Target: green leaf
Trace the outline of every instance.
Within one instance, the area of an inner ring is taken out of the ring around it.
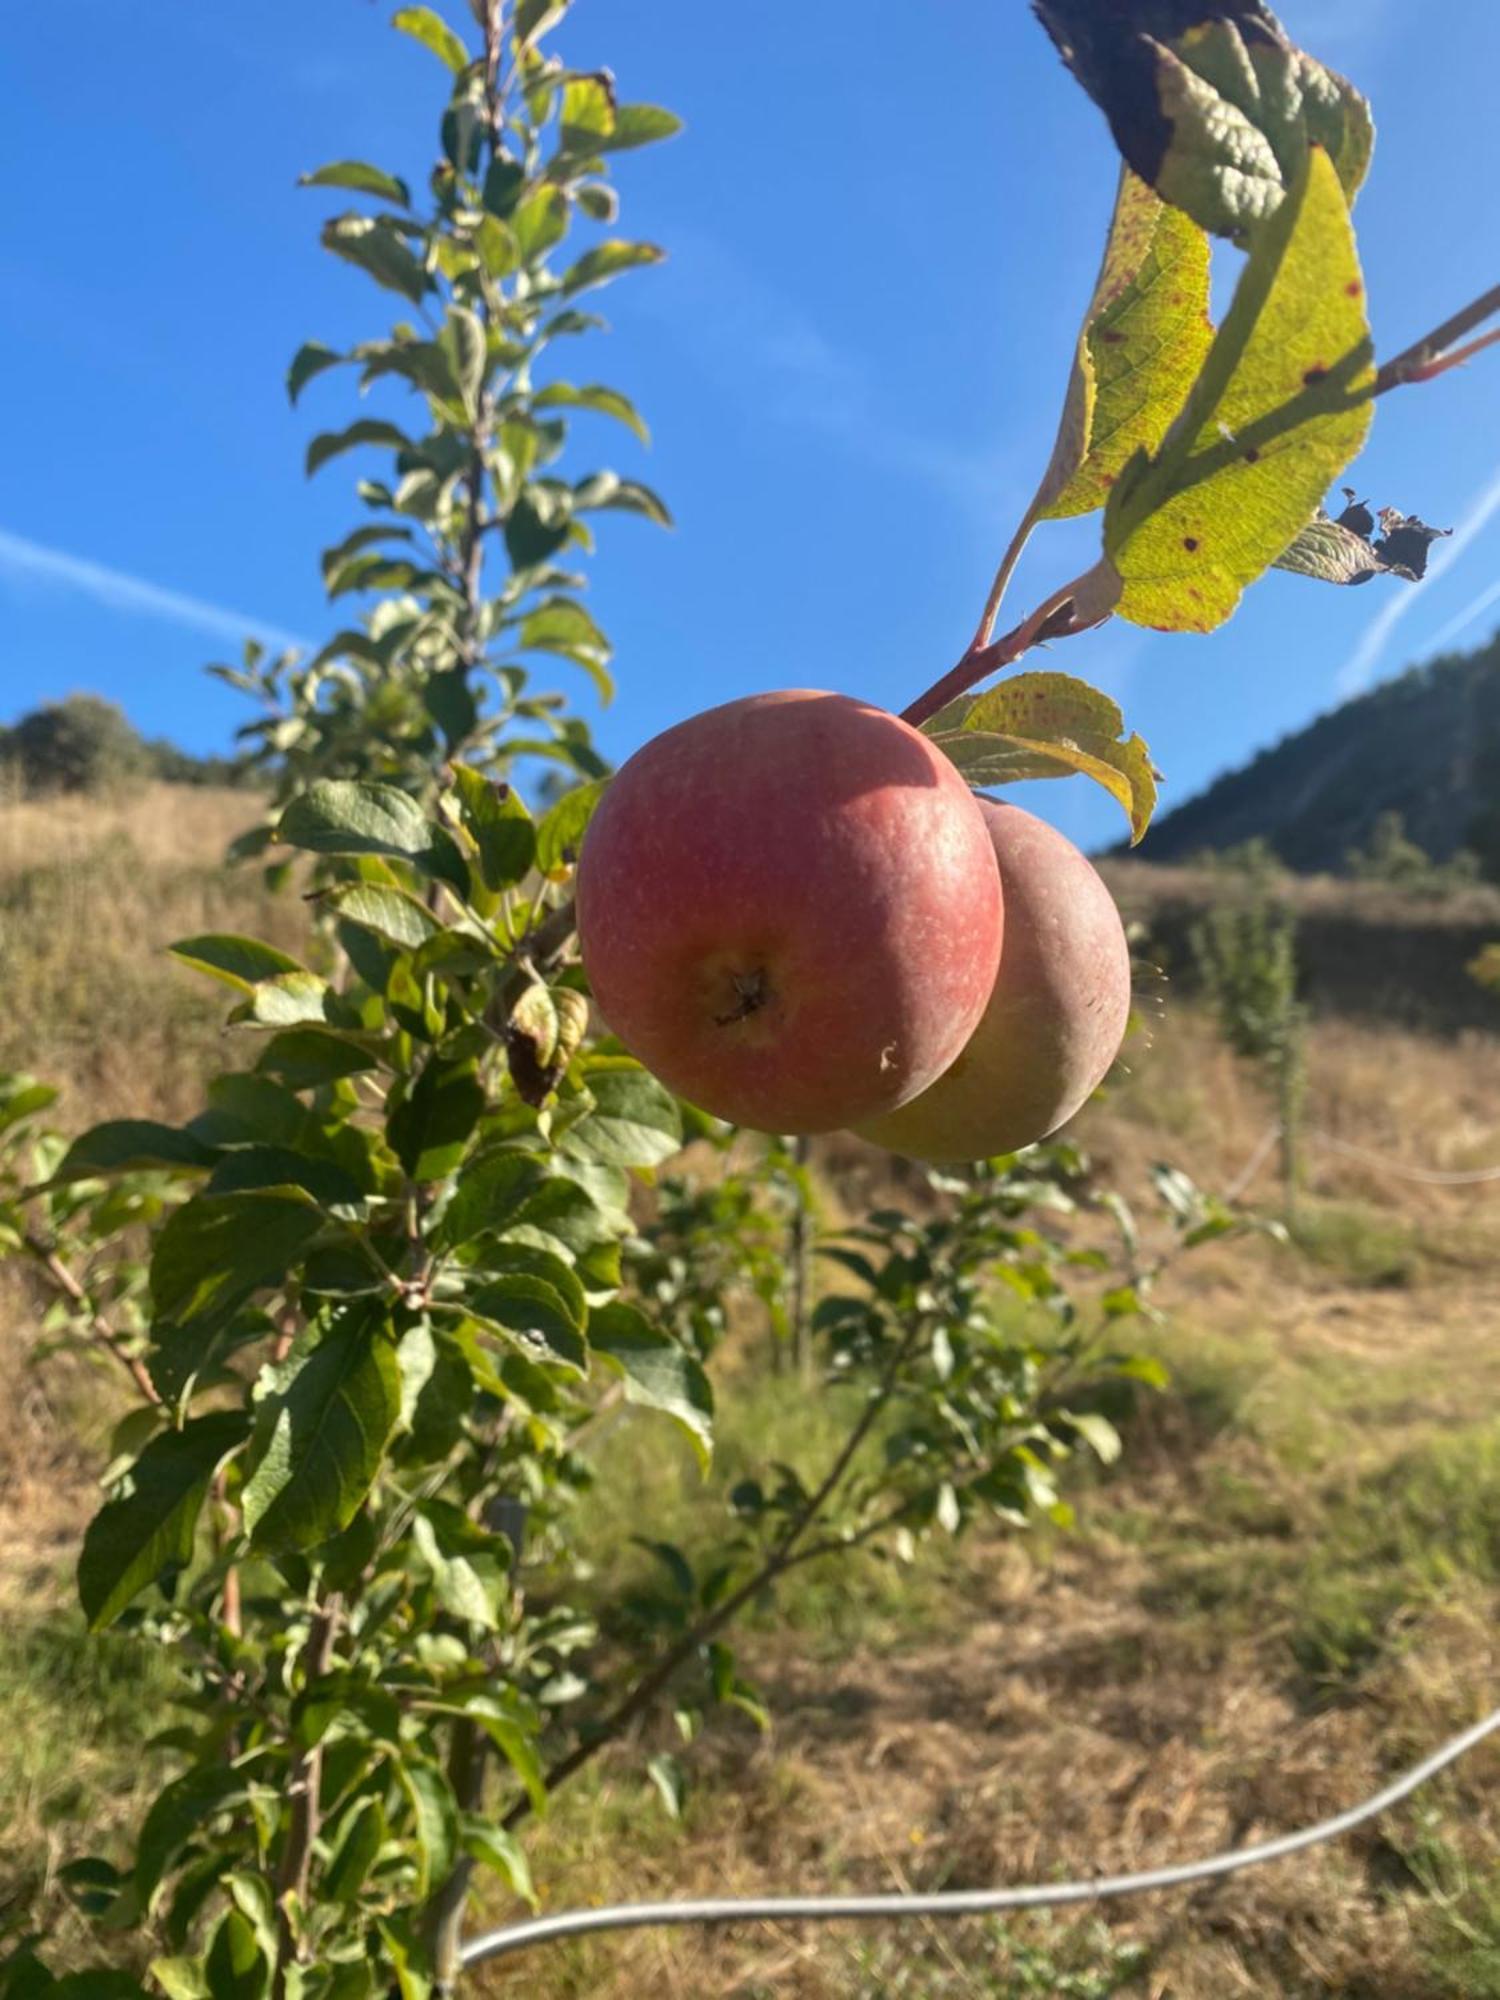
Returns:
[[[289,367],[286,384],[289,401],[295,405],[303,387],[322,372],[344,362],[347,358],[319,342],[309,341],[299,347]]]
[[[517,0],[514,30],[518,45],[523,49],[532,47],[563,18],[572,0]]]
[[[598,1058],[590,1064],[585,1077],[594,1107],[562,1137],[562,1151],[622,1167],[656,1167],[679,1150],[682,1142],[681,1118],[675,1098],[642,1067],[627,1058]]]
[[[212,1194],[299,1187],[325,1207],[355,1207],[364,1196],[359,1183],[334,1160],[324,1157],[314,1157],[286,1146],[270,1144],[238,1145],[222,1155],[207,1186]]]
[[[522,649],[557,652],[573,657],[584,653],[605,660],[610,652],[609,641],[585,608],[574,599],[559,596],[547,599],[525,615],[517,628],[517,642]]]
[[[462,1622],[493,1631],[499,1627],[495,1607],[478,1571],[463,1553],[445,1553],[431,1519],[419,1512],[412,1522],[413,1544],[419,1557],[431,1572],[438,1601],[445,1612]]]
[[[213,1150],[188,1131],[145,1120],[108,1121],[83,1133],[68,1149],[51,1180],[54,1185],[136,1170],[201,1168],[212,1165],[216,1156]]]
[[[612,130],[598,145],[598,151],[617,151],[657,142],[674,136],[682,130],[682,120],[666,108],[641,103],[616,106]]]
[[[203,1835],[209,1822],[219,1814],[243,1803],[249,1789],[246,1771],[221,1762],[192,1767],[158,1794],[145,1818],[138,1839],[132,1880],[137,1899],[147,1907],[171,1864],[189,1842]]]
[[[599,473],[579,483],[574,493],[574,509],[579,512],[604,509],[613,509],[637,513],[664,527],[672,527],[672,517],[665,504],[654,491],[639,481],[623,479],[613,473]]]
[[[323,1227],[323,1217],[309,1198],[286,1189],[221,1195],[200,1194],[170,1215],[155,1241],[150,1267],[151,1293],[160,1319],[208,1331],[225,1323],[259,1288],[278,1282]]]
[[[251,993],[259,982],[279,975],[304,971],[299,961],[275,947],[259,940],[234,934],[209,934],[180,940],[167,948],[173,957],[247,994]]]
[[[370,883],[340,885],[331,892],[329,899],[344,918],[402,948],[415,949],[443,928],[418,897],[398,888]]]
[[[615,128],[616,110],[612,80],[605,74],[586,74],[570,77],[563,88],[560,115],[560,137],[563,151],[587,156],[602,150]]]
[[[268,1027],[289,1027],[313,1023],[355,1028],[359,1019],[347,1000],[323,978],[309,971],[299,970],[265,978],[252,989],[251,996],[230,1017],[235,1023],[249,1021]]]
[[[486,1107],[486,1098],[473,1061],[451,1063],[435,1055],[430,1058],[409,1095],[389,1116],[387,1136],[409,1178],[422,1184],[443,1179],[458,1166]]]
[[[347,1528],[369,1491],[401,1412],[401,1375],[394,1346],[363,1311],[345,1311],[332,1317],[316,1344],[295,1362],[285,1388],[259,1405],[252,1448],[252,1469],[242,1495],[244,1518],[255,1548],[274,1554],[313,1547]]]
[[[519,1841],[502,1827],[473,1815],[464,1815],[461,1820],[461,1839],[464,1851],[472,1859],[496,1872],[515,1895],[535,1910],[540,1907],[524,1848]]]
[[[561,189],[549,182],[535,189],[520,201],[510,219],[510,228],[515,245],[522,262],[529,266],[536,264],[566,233],[569,217],[567,201]]]
[[[1321,146],[1330,156],[1347,201],[1352,202],[1369,164],[1374,133],[1367,104],[1349,83],[1295,47],[1261,0],[1136,0],[1128,8],[1107,0],[1037,0],[1036,11],[1079,81],[1106,113],[1121,153],[1138,176],[1209,231],[1244,238],[1277,211],[1302,174],[1309,145]]]
[[[1114,1425],[1100,1413],[1063,1411],[1059,1413],[1059,1420],[1085,1442],[1102,1464],[1112,1465],[1120,1458],[1123,1446],[1120,1436]]]
[[[534,408],[575,407],[610,416],[624,424],[644,443],[649,443],[649,431],[632,402],[620,392],[601,384],[578,386],[561,381],[549,384],[535,395],[532,403]]]
[[[466,1301],[476,1321],[519,1347],[531,1360],[554,1363],[581,1377],[587,1373],[587,1350],[579,1329],[579,1317],[572,1299],[544,1278],[520,1272],[484,1283]]]
[[[487,339],[483,324],[475,313],[463,306],[451,304],[438,342],[448,361],[466,409],[472,412],[477,409],[485,378],[488,358]]]
[[[566,297],[607,282],[629,270],[662,262],[666,253],[656,245],[619,239],[607,239],[589,250],[564,272],[561,283],[562,294]]]
[[[324,227],[320,238],[327,249],[361,269],[383,287],[397,292],[414,304],[421,304],[430,284],[423,267],[402,236],[385,218],[349,214],[331,219]]]
[[[422,1899],[450,1876],[458,1845],[458,1807],[445,1775],[437,1767],[408,1756],[396,1765],[395,1774],[408,1797],[413,1817],[412,1837],[417,1859],[417,1896]]]
[[[1123,172],[1102,266],[1079,338],[1056,444],[1034,506],[1037,518],[1064,518],[1102,507],[1122,470],[1137,450],[1156,451],[1198,374],[1212,338],[1209,305],[1209,245],[1202,231],[1179,211],[1168,207],[1126,168]]]
[[[25,1073],[10,1072],[0,1074],[0,1132],[8,1131],[42,1110],[48,1109],[57,1102],[60,1094],[55,1087],[42,1083]]]
[[[1136,733],[1121,742],[1125,719],[1117,703],[1086,682],[1058,673],[1033,671],[1006,679],[976,697],[963,697],[934,716],[925,729],[973,787],[986,788],[1027,780],[1085,774],[1097,781],[1120,803],[1130,821],[1133,845],[1145,834],[1156,804],[1156,777],[1145,742]]]
[[[432,52],[455,74],[460,74],[469,64],[470,54],[461,38],[433,8],[423,5],[410,5],[399,8],[392,18],[392,26],[417,41]]]
[[[495,1744],[520,1779],[537,1813],[545,1814],[548,1802],[545,1781],[536,1742],[540,1722],[534,1706],[522,1697],[499,1687],[467,1695],[454,1707],[479,1725]]]
[[[277,838],[306,851],[347,856],[365,854],[407,860],[466,894],[469,886],[467,868],[449,833],[429,821],[416,801],[393,786],[358,780],[319,780],[290,802],[277,825]]]
[[[1105,517],[1105,552],[1124,585],[1116,608],[1131,622],[1167,630],[1212,631],[1232,613],[1245,587],[1278,559],[1317,512],[1322,496],[1363,442],[1371,419],[1374,374],[1361,278],[1345,198],[1326,154],[1314,149],[1303,177],[1257,236],[1229,310],[1189,399],[1156,459],[1137,458],[1112,491]]]
[[[222,1919],[215,1932],[207,1955],[205,1967],[211,2000],[264,2000],[270,1989],[271,1968],[262,1954],[253,1926],[238,1909],[230,1909]]]
[[[321,1884],[321,1895],[335,1902],[351,1904],[356,1901],[386,1839],[387,1831],[384,1811],[379,1798],[365,1797],[344,1814],[332,1836],[332,1850]]]
[[[150,1975],[161,1988],[168,2000],[210,2000],[200,1958],[178,1957],[154,1959],[149,1966]]]
[[[534,1157],[515,1151],[498,1151],[481,1154],[463,1169],[433,1231],[434,1241],[443,1250],[453,1249],[483,1233],[503,1229],[519,1215],[525,1202],[543,1183],[542,1169]]]
[[[627,1400],[659,1410],[673,1418],[685,1432],[705,1473],[712,1457],[714,1404],[711,1383],[700,1363],[686,1349],[650,1323],[638,1309],[619,1301],[595,1308],[588,1319],[590,1348],[618,1371],[625,1380]]]
[[[366,418],[356,421],[341,431],[318,434],[308,445],[305,470],[310,476],[335,457],[348,450],[364,445],[371,444],[400,449],[410,449],[410,441],[396,425],[380,419]]]
[[[367,162],[355,160],[344,160],[325,165],[299,177],[299,185],[307,187],[333,187],[371,194],[410,207],[410,191],[405,181]]]
[[[495,218],[505,222],[510,218],[527,184],[525,168],[520,161],[498,156],[490,162],[485,173],[482,195],[484,207]]]
[[[671,1753],[663,1752],[651,1758],[647,1766],[648,1773],[669,1817],[675,1821],[681,1820],[686,1799],[688,1784],[686,1772],[679,1759]]]
[[[456,765],[454,772],[463,823],[477,845],[480,871],[485,887],[495,894],[521,881],[536,862],[536,831],[526,804],[514,788],[466,765]]]
[[[141,1591],[191,1562],[200,1511],[220,1464],[247,1436],[249,1422],[240,1411],[220,1411],[191,1419],[182,1430],[161,1431],[149,1442],[131,1470],[126,1490],[105,1505],[86,1530],[78,1567],[79,1598],[91,1631],[109,1626]]]
[[[377,1059],[369,1049],[348,1037],[316,1028],[293,1028],[272,1036],[255,1067],[262,1075],[278,1077],[289,1089],[298,1090],[318,1087],[377,1067]]]
[[[549,809],[538,826],[536,834],[536,865],[544,875],[553,876],[575,864],[586,829],[603,795],[608,780],[601,780],[574,788]]]

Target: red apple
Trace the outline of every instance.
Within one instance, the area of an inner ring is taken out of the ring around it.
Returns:
[[[892,1110],[933,1083],[963,1049],[987,1004],[999,959],[1003,919],[998,869],[979,805],[951,764],[919,733],[888,712],[836,694],[795,689],[731,701],[665,731],[632,756],[609,785],[584,838],[577,877],[578,925],[585,967],[603,1017],[625,1046],[675,1092],[726,1120],[777,1133],[825,1132]]]
[[[857,1127],[862,1135],[893,1151],[928,1161],[970,1161],[1017,1149],[1051,1134],[1072,1117],[1101,1081],[1119,1051],[1130,1010],[1129,951],[1119,915],[1104,883],[1082,852],[1047,823],[1014,805],[979,801],[998,860],[1005,902],[1004,942],[994,990],[981,1022],[961,1055],[934,1085],[898,1110]]]

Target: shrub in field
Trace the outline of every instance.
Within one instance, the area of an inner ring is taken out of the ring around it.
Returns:
[[[1297,926],[1294,912],[1254,878],[1247,892],[1219,903],[1191,929],[1190,942],[1197,968],[1224,1037],[1235,1053],[1259,1068],[1275,1107],[1278,1126],[1284,1210],[1289,1217],[1295,1208],[1300,1174],[1299,1140],[1305,1094],[1305,1010],[1298,999]]]
[[[35,795],[103,791],[140,783],[150,772],[151,754],[126,716],[116,705],[95,695],[76,694],[28,713],[0,737],[0,764],[22,789]]]
[[[524,1827],[572,1777],[669,1696],[688,1736],[714,1704],[760,1709],[732,1648],[733,1619],[797,1567],[869,1551],[910,1557],[924,1535],[1067,1516],[1058,1473],[1079,1449],[1114,1457],[1110,1404],[1155,1370],[1117,1345],[1156,1277],[1129,1212],[1065,1145],[931,1175],[924,1215],[877,1210],[822,1246],[841,1279],[810,1318],[819,1378],[848,1421],[821,1463],[768,1463],[739,1481],[707,1552],[658,1543],[659,1588],[600,1588],[572,1524],[600,1412],[623,1399],[709,1457],[725,1284],[768,1297],[756,1194],[641,1193],[704,1119],[663,1078],[747,1119],[810,1129],[898,1104],[945,1070],[1006,980],[995,851],[969,789],[1084,772],[1105,786],[1143,834],[1156,798],[1150,755],[1106,696],[1059,672],[989,675],[1113,615],[1170,630],[1211,630],[1272,563],[1346,583],[1359,562],[1414,573],[1318,504],[1365,435],[1375,394],[1445,366],[1435,341],[1375,371],[1348,209],[1369,156],[1363,100],[1287,42],[1258,4],[1176,9],[1167,41],[1160,10],[1048,0],[1037,9],[1109,116],[1129,159],[1053,456],[961,661],[895,718],[825,695],[903,758],[894,782],[836,731],[820,757],[736,726],[689,775],[688,812],[655,770],[679,734],[648,745],[610,791],[583,722],[530,682],[529,658],[555,654],[602,680],[608,649],[572,567],[599,512],[665,513],[638,481],[564,469],[572,410],[641,425],[619,392],[553,372],[593,319],[580,299],[660,252],[616,234],[610,156],[672,133],[676,120],[548,51],[568,0],[473,0],[479,49],[425,5],[395,15],[451,79],[426,200],[376,164],[340,159],[308,178],[373,205],[332,218],[324,242],[416,315],[348,353],[304,346],[290,390],[343,366],[410,391],[403,422],[373,414],[313,440],[309,468],[369,446],[387,469],[359,486],[369,516],[324,557],[329,593],[373,600],[308,663],[251,652],[225,675],[266,706],[248,739],[275,784],[276,813],[244,846],[307,883],[325,926],[305,960],[241,935],[186,938],[176,956],[230,990],[242,1064],[214,1078],[189,1121],[107,1123],[15,1170],[1,1213],[76,1337],[122,1354],[137,1388],[77,1572],[89,1623],[148,1631],[181,1664],[190,1699],[158,1746],[175,1761],[130,1857],[78,1861],[66,1880],[112,1950],[171,2000],[422,2000],[452,1991],[476,1871],[531,1900]],[[997,640],[998,603],[1028,532],[1044,519],[1103,511],[1102,556]],[[145,1991],[118,1969],[56,1980],[24,1935],[0,1970],[0,1996]],[[80,1282],[65,1249],[76,1227],[88,1252],[136,1221],[149,1225],[145,1262]],[[1178,1174],[1157,1181],[1181,1247],[1234,1226]],[[1243,245],[1247,264],[1222,327],[1208,325],[1209,231]],[[512,781],[540,757],[569,783],[534,814]],[[1073,1240],[1080,1206],[1114,1216],[1119,1257]],[[1106,1058],[1105,1036],[1036,1121],[1035,1140]],[[766,1171],[805,1204],[806,1158],[779,1147]],[[716,1275],[696,1262],[720,1227],[737,1236]],[[1016,1058],[1046,1060],[1047,1019],[1031,1019]],[[820,937],[791,913],[814,875]],[[696,1037],[754,1060],[690,1062]],[[591,1017],[589,971],[604,1007],[636,1055]],[[1100,915],[1073,896],[1058,924]]]

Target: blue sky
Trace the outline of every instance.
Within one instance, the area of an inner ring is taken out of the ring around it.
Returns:
[[[605,516],[592,605],[617,644],[620,694],[597,728],[613,756],[707,702],[774,685],[826,685],[898,708],[953,662],[974,623],[995,560],[1047,457],[1076,323],[1091,284],[1114,182],[1108,133],[1019,0],[769,0],[748,9],[691,0],[578,0],[564,49],[615,69],[624,96],[668,103],[689,121],[682,139],[619,162],[627,229],[665,243],[671,262],[601,295],[616,332],[571,357],[573,375],[611,380],[636,397],[656,434],[649,454],[611,427],[580,428],[580,449],[651,479],[678,515],[675,533]],[[291,412],[282,387],[288,356],[308,336],[338,344],[380,331],[389,299],[317,249],[327,197],[294,189],[297,172],[332,157],[366,157],[422,178],[444,74],[368,0],[258,0],[256,7],[79,0],[14,11],[3,42],[7,216],[0,234],[0,377],[9,387],[0,492],[0,718],[81,687],[117,698],[143,728],[201,749],[225,746],[243,708],[200,669],[233,649],[244,626],[318,640],[334,627],[319,586],[317,553],[358,518],[351,458],[304,482],[305,440],[357,414],[346,377],[324,377]],[[1050,656],[1116,693],[1167,775],[1167,804],[1352,691],[1447,643],[1477,642],[1499,623],[1500,455],[1500,354],[1384,401],[1354,478],[1362,493],[1461,529],[1426,585],[1340,592],[1277,574],[1253,589],[1232,625],[1210,639],[1151,635],[1114,623]],[[1500,259],[1493,80],[1500,67],[1500,13],[1486,0],[1415,11],[1395,0],[1286,0],[1288,27],[1373,97],[1381,138],[1357,217],[1379,347],[1389,354],[1495,280]],[[1018,613],[1090,559],[1097,520],[1040,533],[1013,587]],[[1081,779],[1028,800],[1088,844],[1116,837],[1118,809]]]

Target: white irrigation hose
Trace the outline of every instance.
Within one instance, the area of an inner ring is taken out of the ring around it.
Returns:
[[[1335,1816],[1286,1835],[1193,1861],[1129,1874],[990,1890],[838,1897],[828,1896],[717,1899],[629,1904],[562,1913],[497,1929],[466,1944],[460,1958],[465,1968],[509,1956],[539,1945],[598,1932],[648,1927],[712,1925],[752,1921],[861,1921],[914,1918],[953,1918],[1060,1906],[1183,1886],[1280,1859],[1345,1834],[1397,1804],[1500,1727],[1498,1708],[1367,1800]]]
[[[1376,1167],[1407,1180],[1435,1186],[1458,1186],[1500,1182],[1500,1166],[1468,1170],[1442,1171],[1411,1166],[1378,1153],[1322,1133],[1314,1132],[1308,1135],[1314,1143],[1324,1148]]]
[[[1353,1144],[1313,1129],[1304,1135],[1307,1143],[1331,1151],[1412,1182],[1435,1186],[1471,1186],[1500,1182],[1500,1166],[1463,1170],[1439,1170],[1413,1166],[1376,1151]],[[1280,1124],[1273,1124],[1264,1135],[1247,1162],[1225,1191],[1225,1200],[1232,1202],[1240,1198],[1256,1178],[1282,1132]]]

